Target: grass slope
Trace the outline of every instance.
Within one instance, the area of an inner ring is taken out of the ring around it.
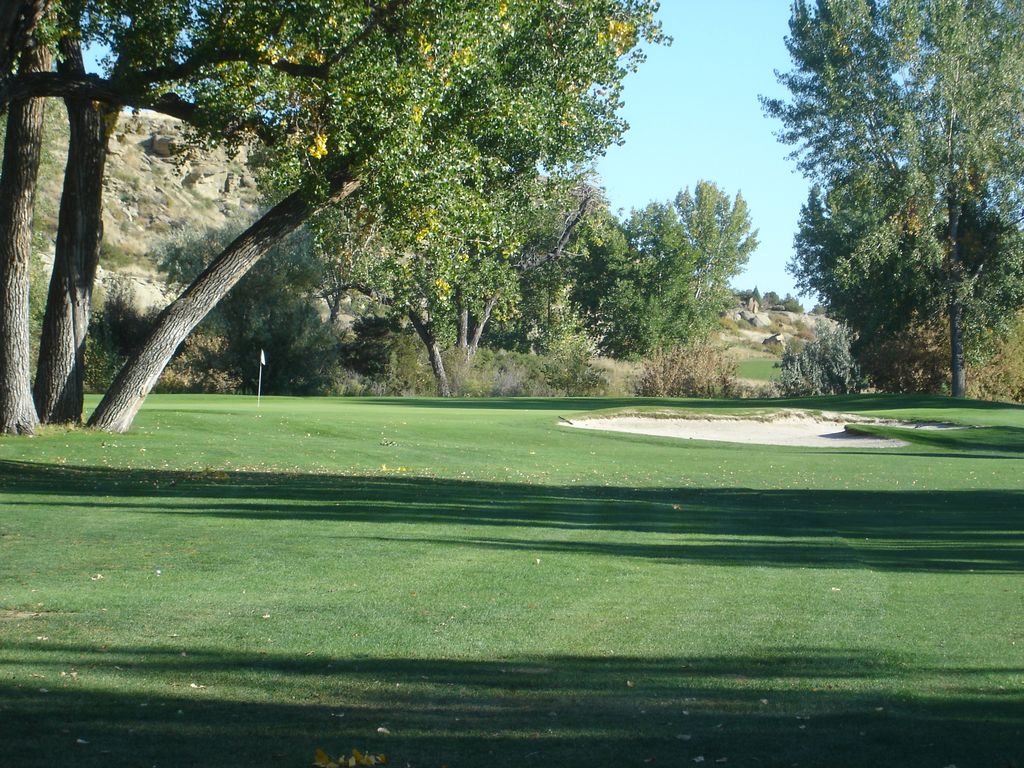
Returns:
[[[738,361],[737,368],[737,374],[740,378],[764,381],[775,381],[779,379],[781,372],[778,358],[752,358]]]
[[[781,405],[959,422],[980,428],[906,435],[914,444],[899,450],[764,448],[570,430],[556,417],[639,404],[634,400],[302,400],[211,397],[152,397],[128,436],[53,431],[35,440],[0,438],[0,729],[5,765],[303,766],[320,746],[335,754],[355,747],[384,753],[399,766],[597,766],[721,764],[751,766],[1011,766],[1024,759],[1021,699],[1024,688],[1023,408],[932,398],[838,398],[764,403],[649,401],[647,406],[725,411]]]

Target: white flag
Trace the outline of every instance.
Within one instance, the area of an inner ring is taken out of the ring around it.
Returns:
[[[261,347],[260,358],[260,365],[262,366],[266,365],[266,359],[265,354],[263,349]]]

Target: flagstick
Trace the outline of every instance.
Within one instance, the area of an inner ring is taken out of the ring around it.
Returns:
[[[258,408],[260,407],[261,393],[262,371],[263,365],[262,360],[259,366],[258,384],[257,407]]]

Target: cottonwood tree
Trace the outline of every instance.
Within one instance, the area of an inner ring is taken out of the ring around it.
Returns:
[[[800,0],[794,4],[787,43],[794,69],[778,76],[791,98],[764,100],[766,112],[784,122],[780,139],[797,147],[794,154],[804,172],[824,188],[805,210],[795,269],[802,284],[828,290],[833,284],[848,292],[864,286],[863,302],[889,289],[889,306],[905,305],[909,297],[926,296],[925,303],[940,306],[948,327],[952,395],[965,395],[968,329],[1020,302],[1023,283],[1018,235],[1024,215],[1024,88],[1024,3],[1017,0],[820,0],[814,4]],[[857,215],[850,206],[867,202],[871,207]],[[893,279],[906,279],[908,285],[892,287]],[[821,273],[835,269],[836,279]],[[822,293],[832,303],[835,293]]]
[[[592,203],[594,192],[589,186],[526,175],[509,179],[504,177],[474,185],[463,178],[450,185],[429,184],[429,189],[444,188],[446,193],[427,204],[423,198],[403,216],[390,215],[386,226],[364,209],[335,215],[318,227],[318,244],[336,270],[336,287],[360,292],[410,323],[424,347],[441,396],[452,395],[443,352],[456,347],[466,362],[474,357],[491,316],[511,312],[518,297],[518,282],[522,275],[560,257]]]
[[[100,102],[68,95],[64,100],[69,126],[69,144],[59,214],[53,266],[43,321],[33,395],[37,413],[43,423],[78,423],[81,419],[84,399],[85,353],[92,299],[92,290],[99,261],[102,232],[103,183],[111,124],[117,117],[116,111]],[[58,72],[81,76],[85,74],[79,30],[73,29],[62,36],[58,45]]]
[[[7,0],[0,9],[0,81],[7,79],[26,48],[31,45],[37,27],[47,11],[50,4],[49,0]]]
[[[128,0],[66,0],[60,4],[55,26],[60,56],[57,71],[22,72],[1,82],[0,108],[36,96],[61,96],[67,105],[70,125],[69,152],[59,222],[54,266],[43,329],[34,395],[43,421],[77,421],[81,418],[85,336],[101,235],[102,182],[107,140],[121,106],[148,107],[193,122],[201,133],[241,142],[248,133],[272,139],[265,127],[269,115],[243,93],[234,104],[237,115],[226,122],[194,100],[198,84],[233,64],[288,73],[294,77],[323,78],[324,61],[313,68],[268,50],[267,45],[290,35],[284,20],[297,18],[323,3],[298,3],[284,9],[236,2],[205,3],[179,2],[155,5]],[[347,23],[355,37],[378,24],[387,11],[404,3],[392,2],[370,7],[338,9],[335,24]],[[112,49],[109,78],[86,76],[81,58],[83,40]],[[28,356],[0,358],[0,378],[27,379]],[[7,149],[13,152],[18,133],[8,134]],[[21,327],[23,322],[9,318],[7,325]],[[19,283],[27,293],[27,278]],[[13,199],[29,195],[10,193]],[[245,32],[231,34],[231,27]]]

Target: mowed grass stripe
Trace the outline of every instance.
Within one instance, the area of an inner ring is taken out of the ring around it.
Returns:
[[[55,431],[35,440],[0,439],[0,735],[12,766],[51,764],[42,742],[68,751],[78,764],[308,765],[314,749],[385,751],[398,765],[612,765],[727,760],[729,765],[994,765],[1020,759],[1019,699],[1024,687],[1020,449],[1022,409],[940,399],[868,397],[785,402],[785,406],[913,416],[987,426],[894,450],[764,448],[585,432],[559,427],[557,417],[638,405],[634,400],[295,400],[198,397],[154,397],[128,436]],[[647,406],[733,412],[775,403],[649,401]]]

